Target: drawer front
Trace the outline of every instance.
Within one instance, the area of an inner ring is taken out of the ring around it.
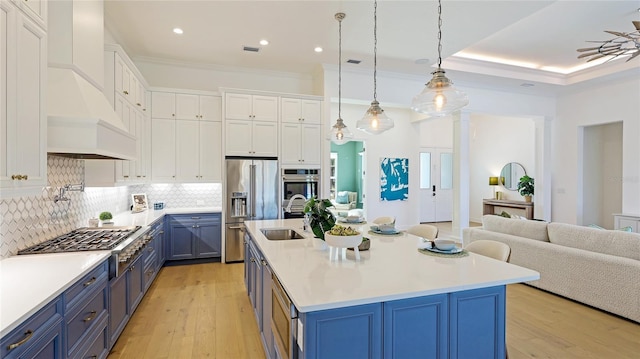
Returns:
[[[106,316],[98,325],[95,331],[92,331],[90,335],[83,341],[89,345],[84,346],[82,350],[79,351],[77,355],[72,356],[72,358],[83,359],[106,358],[108,354],[109,340],[107,322]]]
[[[14,356],[18,353],[29,347],[41,337],[47,330],[51,326],[57,321],[58,326],[62,317],[62,302],[60,297],[58,297],[24,322],[6,336],[0,340],[0,358],[4,358],[10,355]]]
[[[98,292],[80,309],[66,317],[66,332],[65,341],[66,339],[68,353],[70,354],[77,350],[80,345],[80,339],[91,329],[94,324],[99,322],[107,317],[107,289],[105,284],[102,289]]]
[[[63,294],[65,306],[65,313],[70,313],[68,312],[74,308],[83,297],[90,295],[91,292],[105,285],[108,281],[108,261],[105,261],[82,278],[67,290]]]
[[[156,260],[156,256],[154,252],[152,260],[148,261],[145,261],[144,269],[145,291],[149,288],[157,271]]]
[[[155,262],[156,258],[156,247],[157,241],[155,240],[151,240],[145,247],[144,249],[145,253],[145,266],[149,264],[150,263]]]

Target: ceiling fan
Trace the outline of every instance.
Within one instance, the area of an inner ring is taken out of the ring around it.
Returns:
[[[631,21],[637,30],[635,31],[627,33],[605,30],[605,32],[617,36],[614,38],[609,40],[599,41],[586,41],[588,42],[601,43],[601,46],[586,48],[577,49],[578,52],[585,52],[577,57],[580,58],[584,58],[591,57],[586,61],[588,62],[608,56],[612,57],[607,60],[608,61],[612,60],[620,56],[630,56],[627,62],[640,55],[640,21]]]

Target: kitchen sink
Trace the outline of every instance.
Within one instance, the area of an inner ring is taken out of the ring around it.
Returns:
[[[260,229],[261,231],[268,240],[287,240],[302,239],[306,237],[292,229],[280,228],[278,229]]]

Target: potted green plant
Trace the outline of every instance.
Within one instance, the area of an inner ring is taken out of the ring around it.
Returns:
[[[335,218],[332,212],[328,208],[332,206],[331,200],[325,199],[318,199],[313,197],[305,203],[304,212],[308,220],[312,231],[317,238],[324,240],[324,233],[332,228],[335,224]]]
[[[111,213],[107,211],[106,211],[99,213],[99,218],[101,221],[103,226],[106,226],[113,225],[113,222],[111,221],[113,217]]]
[[[531,202],[532,198],[534,194],[534,178],[527,176],[529,175],[525,175],[520,178],[518,185],[518,191],[520,195],[524,196],[526,202]]]

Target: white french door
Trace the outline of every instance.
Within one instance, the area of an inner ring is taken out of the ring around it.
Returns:
[[[452,221],[453,160],[452,148],[421,148],[419,157],[420,159],[420,222],[437,222]]]

